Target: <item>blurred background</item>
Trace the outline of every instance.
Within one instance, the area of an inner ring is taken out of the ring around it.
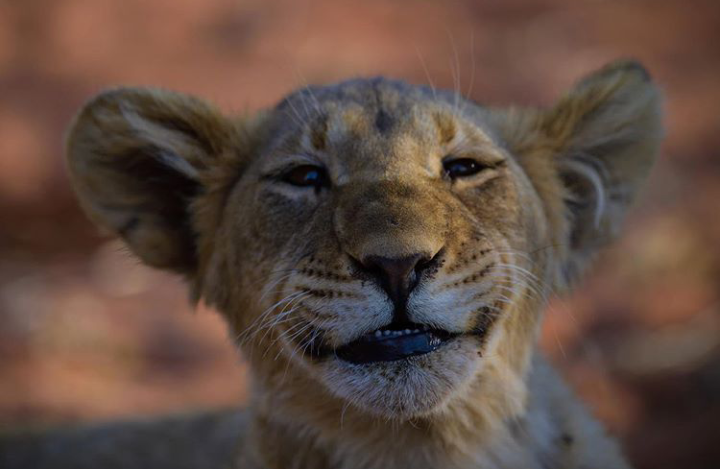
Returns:
[[[603,254],[598,266],[574,295],[551,302],[541,345],[597,415],[620,439],[637,468],[720,468],[720,200],[720,3],[714,0],[580,1],[396,1],[126,0],[0,1],[0,426],[8,428],[241,404],[246,400],[246,369],[230,344],[218,315],[204,308],[191,312],[184,288],[176,278],[144,268],[91,226],[78,210],[65,177],[62,159],[62,136],[75,111],[94,93],[117,84],[156,85],[207,97],[228,112],[254,111],[270,105],[297,86],[379,74],[452,89],[457,76],[463,93],[485,104],[548,105],[578,77],[615,58],[631,56],[642,60],[666,93],[667,135],[661,158],[620,242]]]

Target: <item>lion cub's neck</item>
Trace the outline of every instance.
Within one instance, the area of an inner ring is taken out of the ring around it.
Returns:
[[[268,393],[256,393],[254,410],[255,414],[252,436],[243,449],[243,462],[236,467],[303,468],[452,468],[542,468],[549,461],[559,462],[566,451],[567,440],[562,427],[562,416],[556,415],[546,381],[558,378],[547,372],[545,363],[538,357],[526,382],[504,378],[502,385],[491,378],[478,382],[467,391],[466,396],[449,405],[444,412],[431,418],[402,422],[371,418],[337,402],[317,389],[304,388],[303,399],[291,392],[278,397]]]

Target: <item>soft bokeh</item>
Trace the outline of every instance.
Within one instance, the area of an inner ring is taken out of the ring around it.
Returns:
[[[191,311],[180,281],[143,267],[89,224],[78,210],[65,177],[62,160],[62,133],[81,104],[100,89],[119,84],[156,85],[208,97],[228,112],[253,111],[268,106],[295,87],[309,83],[325,83],[353,76],[381,74],[460,90],[481,103],[547,105],[581,75],[614,58],[632,56],[645,63],[666,93],[667,137],[662,156],[620,242],[601,257],[598,267],[574,296],[553,300],[542,335],[542,346],[600,418],[619,436],[637,468],[720,468],[720,178],[720,4],[714,0],[582,1],[397,1],[126,0],[29,0],[0,3],[0,425],[10,427],[41,423],[89,420],[242,403],[246,398],[246,369],[232,348],[218,315],[208,310]]]

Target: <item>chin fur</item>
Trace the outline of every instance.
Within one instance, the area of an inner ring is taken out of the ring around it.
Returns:
[[[425,355],[394,361],[357,365],[334,358],[328,358],[318,366],[320,370],[319,379],[331,393],[360,410],[376,416],[388,419],[406,420],[431,414],[440,411],[473,380],[481,368],[482,360],[478,353],[477,339],[470,337],[460,337],[446,344],[441,348]]]

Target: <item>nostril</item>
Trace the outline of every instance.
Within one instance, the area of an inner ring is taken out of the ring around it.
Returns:
[[[392,258],[381,256],[368,256],[360,260],[364,271],[377,279],[380,285],[386,292],[394,303],[398,305],[404,304],[411,290],[417,282],[415,268],[422,257],[421,255],[413,255],[399,258]]]
[[[437,263],[438,255],[431,257],[425,254],[415,254],[408,256],[394,258],[379,256],[368,256],[361,259],[358,263],[362,271],[375,278],[396,306],[403,308],[411,291],[416,287],[424,271]]]
[[[428,258],[424,258],[419,260],[417,264],[415,265],[414,270],[417,275],[419,275],[425,270],[429,267],[430,267],[433,262],[433,259]]]
[[[441,257],[443,253],[443,249],[440,249],[435,255],[431,257],[427,256],[423,256],[417,263],[414,270],[415,270],[416,275],[420,276],[423,272],[437,266],[440,262]]]
[[[392,258],[381,256],[369,256],[361,260],[361,262],[367,271],[391,278],[404,278],[410,275],[413,270],[421,258],[420,254],[399,258]]]

